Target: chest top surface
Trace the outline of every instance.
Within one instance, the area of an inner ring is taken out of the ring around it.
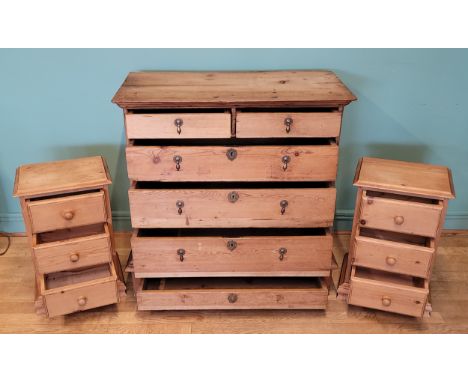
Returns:
[[[162,107],[226,107],[249,106],[336,106],[345,105],[357,99],[354,95],[340,80],[332,71],[276,71],[242,72],[135,72],[129,73],[123,84],[115,95],[112,101],[123,108],[132,109],[146,109]]]
[[[14,190],[14,196],[19,197],[31,197],[40,196],[63,192],[70,192],[93,188],[105,185],[110,184],[111,180],[104,159],[100,156],[96,156],[68,160],[22,165],[17,169]]]
[[[450,170],[446,167],[427,164],[390,160],[377,158],[363,157],[359,163],[354,181],[354,185],[365,188],[380,191],[387,191],[417,196],[441,199],[451,199],[455,197],[451,174]]]

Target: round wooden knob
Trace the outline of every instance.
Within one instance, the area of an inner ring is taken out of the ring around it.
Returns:
[[[80,307],[81,306],[85,306],[87,302],[87,298],[84,296],[82,296],[77,299],[77,302]]]
[[[404,222],[404,217],[402,216],[395,216],[394,219],[395,224],[400,225],[402,225]]]
[[[397,260],[393,257],[387,257],[386,259],[386,263],[390,266],[392,266],[396,264]]]
[[[391,299],[388,297],[383,297],[382,300],[382,305],[386,307],[390,306],[391,304]]]
[[[228,295],[228,299],[229,303],[234,303],[236,302],[238,298],[237,294],[232,293]]]
[[[64,219],[68,220],[72,220],[74,216],[75,215],[73,211],[65,211],[63,214]]]
[[[75,263],[76,262],[79,260],[79,253],[74,253],[70,255],[70,261]]]

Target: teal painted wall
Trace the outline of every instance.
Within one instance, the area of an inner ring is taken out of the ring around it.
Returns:
[[[335,71],[359,99],[346,108],[344,117],[338,178],[337,221],[339,228],[349,228],[354,206],[355,190],[351,182],[358,158],[365,155],[447,165],[452,169],[458,198],[450,203],[446,228],[468,229],[468,76],[468,50],[420,50],[284,49],[197,50],[193,49],[146,49],[24,50],[0,50],[0,231],[23,231],[18,201],[12,197],[15,168],[21,164],[102,154],[107,159],[114,182],[111,189],[112,207],[117,228],[124,229],[129,227],[127,192],[128,185],[125,166],[123,121],[121,109],[109,102],[129,71],[148,70],[264,70],[287,69],[329,69]]]

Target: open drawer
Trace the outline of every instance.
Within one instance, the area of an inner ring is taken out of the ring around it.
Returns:
[[[209,309],[326,309],[328,297],[328,289],[322,278],[290,278],[210,278],[134,279],[134,283],[139,310],[187,310],[194,309],[198,310]]]
[[[424,279],[409,276],[399,275],[387,272],[358,267],[353,267],[351,275],[350,291],[348,303],[350,304],[418,317],[422,317],[428,297],[428,281]]]
[[[58,272],[44,275],[40,279],[40,292],[44,299],[46,307],[49,317],[57,316],[94,308],[119,302],[116,269],[114,263],[109,263],[77,271]]]
[[[36,234],[33,235],[33,247],[34,257],[37,267],[37,271],[42,274],[77,269],[110,262],[112,253],[111,250],[109,230],[107,224],[98,224],[94,225],[67,229]]]

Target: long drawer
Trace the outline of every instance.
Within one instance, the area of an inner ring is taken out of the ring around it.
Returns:
[[[137,300],[138,310],[152,310],[231,309],[325,309],[328,301],[328,288],[320,278],[227,278],[188,278],[158,279],[134,279]]]
[[[427,280],[389,273],[365,268],[353,267],[351,277],[349,300],[349,304],[419,317],[423,314],[429,293]]]
[[[215,146],[131,146],[126,148],[127,167],[129,179],[137,181],[335,181],[338,159],[338,148],[336,144],[332,144],[297,146],[245,146],[237,147]]]
[[[324,227],[333,225],[336,189],[332,187],[327,188],[243,189],[148,189],[131,187],[129,193],[132,227],[137,228],[178,228],[265,227]]]
[[[131,241],[135,276],[139,278],[156,277],[256,276],[329,276],[332,258],[332,236],[326,229],[309,230],[309,235],[299,236],[253,236],[231,237],[209,236],[151,236],[153,230],[139,230],[132,237]],[[216,234],[210,230],[207,234]]]
[[[237,112],[236,119],[236,137],[240,138],[271,137],[338,137],[340,133],[342,112]]]
[[[168,138],[173,139],[196,138],[231,138],[231,113],[217,112],[219,113],[151,113],[129,114],[125,114],[125,122],[128,139],[135,139]]]
[[[99,225],[88,226],[56,231],[33,235],[33,247],[34,257],[38,272],[42,274],[76,269],[110,262],[112,257],[109,230],[106,224],[97,224]]]

